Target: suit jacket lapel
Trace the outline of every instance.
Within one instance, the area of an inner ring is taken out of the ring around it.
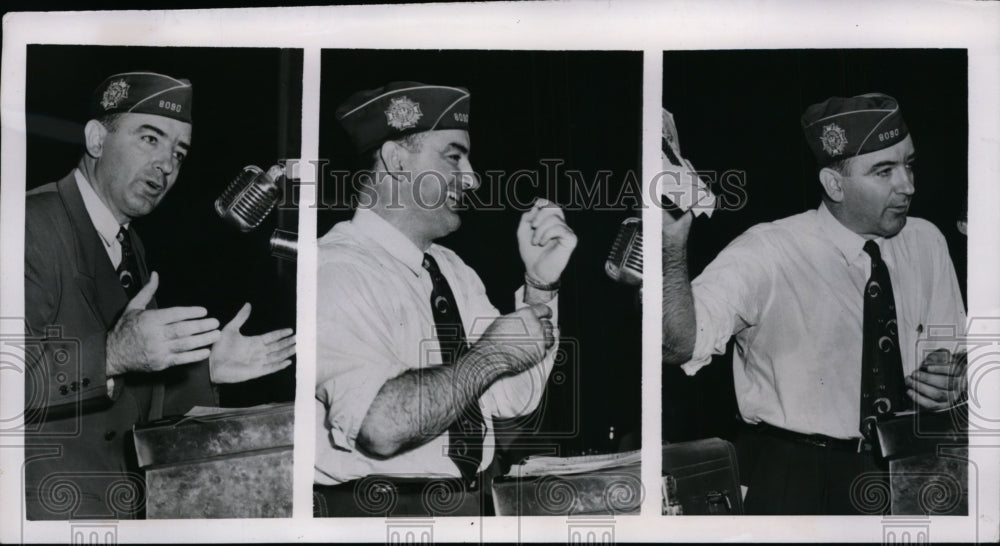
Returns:
[[[100,238],[86,209],[73,173],[57,183],[57,188],[74,228],[78,269],[78,280],[82,293],[90,306],[107,327],[113,325],[118,316],[127,303],[127,298]]]

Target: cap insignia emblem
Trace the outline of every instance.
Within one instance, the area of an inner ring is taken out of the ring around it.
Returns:
[[[418,121],[423,115],[419,104],[404,96],[397,98],[391,98],[389,107],[385,112],[388,125],[398,130],[408,129],[416,126]]]
[[[847,140],[845,131],[835,123],[823,126],[823,131],[820,138],[824,151],[830,155],[835,156],[843,153],[847,145]]]
[[[106,110],[117,107],[120,102],[128,97],[128,92],[130,87],[123,78],[110,83],[103,94],[100,105]]]

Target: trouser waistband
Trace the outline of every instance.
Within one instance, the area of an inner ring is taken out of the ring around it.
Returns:
[[[839,439],[820,434],[810,434],[800,433],[777,427],[762,422],[756,425],[751,425],[750,428],[762,434],[795,442],[833,450],[866,453],[873,451],[873,446],[868,440],[862,437],[847,439]]]

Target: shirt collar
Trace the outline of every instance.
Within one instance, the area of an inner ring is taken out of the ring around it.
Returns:
[[[423,274],[423,252],[399,230],[373,211],[365,209],[357,209],[351,221],[352,225],[384,249],[391,255],[403,263],[417,276]]]
[[[105,246],[111,246],[116,239],[121,227],[110,210],[100,198],[80,170],[75,168],[74,174],[84,205],[93,224]],[[123,226],[128,227],[128,222]]]
[[[834,217],[825,204],[821,203],[817,212],[818,222],[821,230],[841,253],[848,263],[853,263],[860,255],[864,253],[863,248],[867,239],[847,228]],[[879,237],[872,240],[881,246],[883,238]]]

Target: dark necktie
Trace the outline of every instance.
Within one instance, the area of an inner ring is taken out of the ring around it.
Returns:
[[[136,295],[140,288],[140,278],[138,270],[138,265],[132,247],[127,227],[122,226],[116,237],[121,247],[121,261],[117,269],[117,272],[122,286],[127,296],[130,300]]]
[[[909,408],[908,398],[905,393],[896,311],[889,273],[885,263],[881,257],[878,245],[870,239],[864,245],[863,249],[871,258],[871,274],[864,291],[863,344],[861,395],[861,432],[867,438],[874,438],[874,423],[883,416]]]
[[[424,253],[423,267],[429,272],[433,287],[430,299],[437,337],[444,365],[454,365],[469,348],[460,314],[452,291],[434,258]],[[460,470],[466,486],[471,489],[476,487],[476,474],[482,458],[482,447],[485,434],[485,425],[477,400],[473,400],[467,408],[462,408],[455,422],[448,428],[449,436],[448,455]]]

